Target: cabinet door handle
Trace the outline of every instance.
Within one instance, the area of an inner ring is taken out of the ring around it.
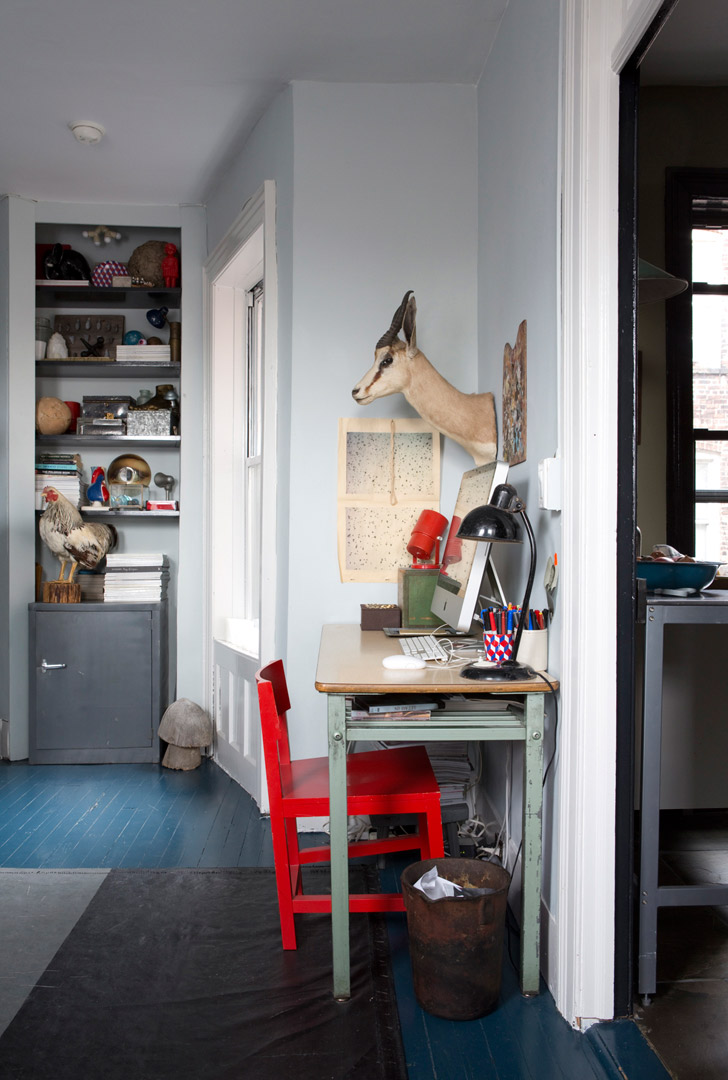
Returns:
[[[60,663],[50,664],[44,659],[42,659],[40,667],[43,672],[60,669],[65,669],[67,665],[64,663]]]

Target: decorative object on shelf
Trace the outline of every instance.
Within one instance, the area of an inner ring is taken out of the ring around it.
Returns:
[[[67,344],[62,334],[55,332],[51,336],[48,342],[46,350],[46,358],[51,359],[67,359],[69,354]]]
[[[134,482],[119,482],[110,484],[109,503],[109,509],[137,511],[143,510],[145,503],[145,489],[143,484]]]
[[[208,746],[212,739],[212,724],[210,719],[201,707],[188,699],[182,697],[168,707],[161,720],[158,733],[160,738],[168,744],[161,764],[170,769],[190,770],[198,767],[201,762],[201,748]]]
[[[84,418],[117,419],[126,420],[129,407],[133,404],[133,398],[125,395],[83,395],[82,412]]]
[[[157,487],[161,487],[165,493],[165,498],[167,501],[171,501],[171,494],[176,482],[175,478],[171,475],[158,472],[154,476],[154,483]]]
[[[172,362],[179,363],[181,359],[181,324],[177,321],[168,321],[169,330],[170,336],[169,340],[170,350],[170,358]]]
[[[41,397],[36,403],[36,430],[42,435],[57,435],[65,433],[68,429],[72,418],[71,410],[65,402],[55,397]]]
[[[82,337],[81,340],[85,347],[85,350],[81,352],[81,357],[86,358],[99,358],[103,355],[103,351],[105,342],[103,337],[98,337],[95,343],[91,344],[89,341]]]
[[[162,261],[164,257],[165,242],[149,240],[137,247],[133,252],[128,262],[128,268],[133,280],[137,279],[141,282],[148,283],[150,288],[159,288],[164,286],[164,276],[162,270]]]
[[[123,336],[122,344],[125,346],[131,346],[144,344],[145,340],[141,332],[134,330],[128,330]]]
[[[61,564],[59,577],[49,585],[75,586],[70,589],[48,590],[56,595],[68,593],[68,598],[55,602],[80,602],[81,586],[73,581],[76,570],[79,565],[86,569],[94,569],[117,543],[118,535],[114,526],[85,522],[78,510],[54,486],[47,486],[42,490],[46,501],[46,508],[39,520],[39,531],[41,539]],[[65,576],[66,567],[70,563],[71,567],[67,580]],[[46,586],[44,585],[43,602],[49,602],[46,598]]]
[[[406,292],[389,328],[375,345],[375,362],[351,392],[357,404],[366,406],[378,398],[401,392],[419,415],[441,432],[460,444],[472,455],[477,466],[496,460],[498,446],[494,398],[492,393],[462,393],[442,377],[416,345],[416,304],[412,290]],[[398,337],[400,330],[404,333],[405,342]]]
[[[92,473],[92,481],[86,492],[88,503],[93,506],[101,506],[106,505],[109,501],[109,491],[106,485],[105,478],[105,470],[98,466],[93,468]]]
[[[143,388],[140,390],[136,400],[136,405],[140,407],[151,399],[153,395],[152,390]]]
[[[35,325],[35,343],[36,341],[35,355],[36,361],[45,359],[47,345],[51,335],[52,329],[50,321],[47,317],[41,316],[36,316]]]
[[[67,405],[71,413],[71,419],[68,430],[75,433],[77,421],[81,414],[82,407],[80,402],[72,401],[65,401],[64,404]]]
[[[44,258],[44,268],[46,280],[84,280],[89,281],[91,277],[90,267],[83,255],[71,249],[65,249],[60,243],[56,243]]]
[[[123,339],[125,327],[125,316],[114,314],[101,314],[97,313],[57,314],[54,319],[54,330],[63,336],[70,358],[81,359],[114,360],[116,347]],[[103,345],[96,354],[88,354],[84,352],[84,343],[97,339],[103,337]]]
[[[163,344],[162,339],[156,336],[152,336],[147,339],[147,346],[162,346]]]
[[[171,413],[171,433],[179,436],[180,416],[179,396],[174,387],[170,387],[164,394],[165,401],[167,402]]]
[[[152,476],[151,469],[146,460],[136,454],[125,454],[117,457],[110,464],[107,471],[107,478],[109,483],[138,483],[148,487]]]
[[[157,309],[151,309],[146,312],[146,318],[151,325],[158,329],[162,329],[165,325],[167,321],[166,317],[169,309],[166,307],[161,307]]]
[[[128,436],[145,437],[168,436],[172,433],[172,413],[166,409],[145,410],[144,408],[138,408],[130,407],[127,418],[127,425],[126,432]]]
[[[96,287],[112,287],[114,282],[114,278],[129,276],[128,267],[124,264],[115,260],[110,260],[97,264],[93,271],[91,279],[91,284]]]
[[[177,287],[179,279],[179,261],[177,257],[177,249],[175,245],[171,243],[166,243],[164,250],[165,254],[161,266],[165,287],[169,288],[173,288]]]
[[[156,393],[148,401],[141,407],[146,410],[161,409],[171,409],[171,401],[166,396],[168,392],[174,390],[173,384],[158,384],[156,387]]]
[[[98,225],[92,229],[87,229],[82,232],[83,237],[92,240],[95,246],[101,246],[102,243],[108,244],[113,240],[122,240],[122,233],[105,225]]]

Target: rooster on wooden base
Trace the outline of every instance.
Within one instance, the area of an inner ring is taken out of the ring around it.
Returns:
[[[78,565],[90,570],[95,568],[116,545],[118,537],[115,526],[85,522],[77,508],[54,487],[46,486],[43,490],[47,505],[39,520],[39,530],[41,538],[53,555],[60,560],[61,568],[57,581],[63,582],[67,563],[72,564],[67,581],[72,582]]]

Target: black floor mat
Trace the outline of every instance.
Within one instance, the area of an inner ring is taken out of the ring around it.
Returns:
[[[332,998],[330,916],[310,915],[297,917],[298,950],[285,953],[281,947],[273,870],[247,869],[213,870],[111,871],[0,1040],[0,1073],[5,1080],[243,1080],[407,1080],[383,917],[357,914],[351,918],[352,999],[338,1004]],[[353,872],[367,875],[367,867]]]

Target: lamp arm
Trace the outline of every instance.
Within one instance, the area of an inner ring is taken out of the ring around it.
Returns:
[[[518,651],[523,630],[529,608],[530,597],[535,574],[536,554],[536,548],[535,539],[532,528],[524,507],[520,512],[528,536],[530,549],[530,563],[527,584],[522,603],[521,617],[519,620],[512,654],[514,662],[517,658]]]

